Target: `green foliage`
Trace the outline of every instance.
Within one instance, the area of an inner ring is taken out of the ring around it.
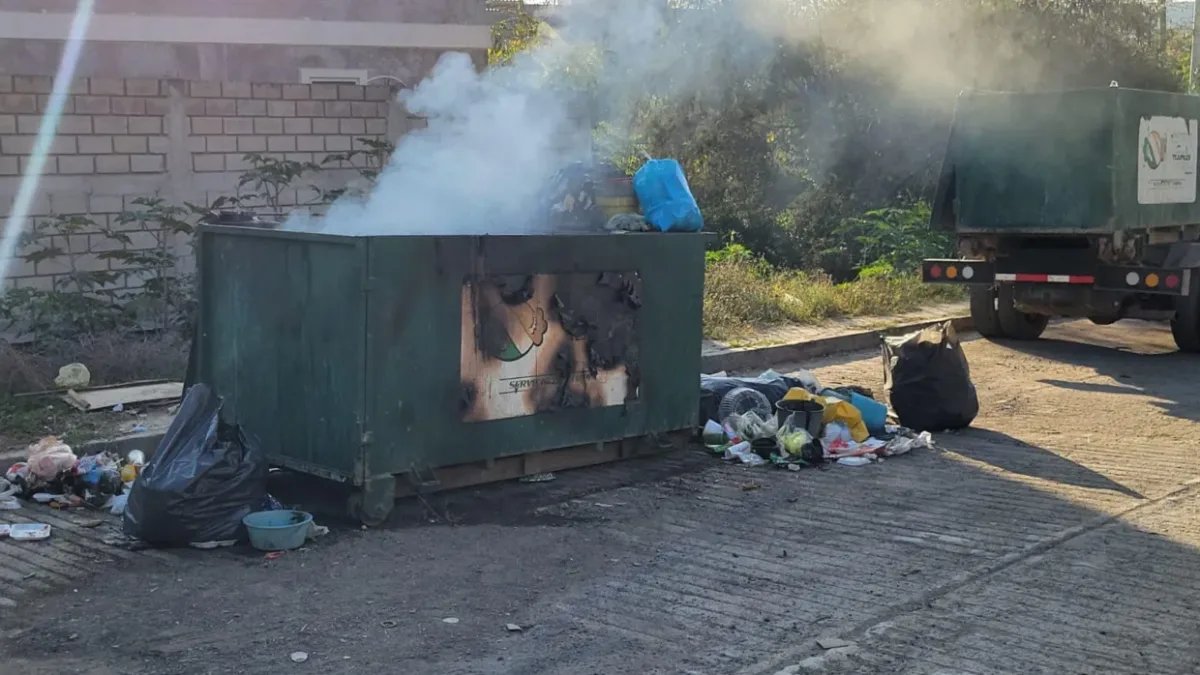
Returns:
[[[254,153],[247,153],[243,159],[252,167],[244,172],[238,182],[237,200],[239,204],[261,202],[275,215],[284,213],[281,201],[282,193],[307,173],[321,170],[321,166],[312,162],[302,162]],[[247,187],[252,191],[246,192]]]
[[[141,283],[140,291],[125,308],[136,310],[138,305],[145,308],[143,314],[151,317],[155,328],[164,329],[180,324],[188,324],[195,308],[194,275],[182,275],[178,269],[179,258],[177,251],[180,244],[193,246],[194,221],[204,212],[193,206],[185,207],[174,206],[158,198],[138,198],[132,202],[139,209],[120,213],[116,219],[119,229],[105,233],[109,239],[122,244],[126,248],[100,253],[99,258],[114,261],[114,268],[118,268],[131,287]],[[134,247],[133,233],[142,233],[154,243],[151,247]]]
[[[202,215],[196,207],[177,207],[156,198],[139,198],[132,202],[136,209],[117,214],[111,229],[84,215],[62,215],[38,220],[23,235],[24,261],[32,263],[51,263],[65,268],[65,273],[53,277],[49,289],[24,287],[10,290],[0,300],[0,314],[9,329],[16,329],[41,338],[65,338],[139,328],[166,329],[187,324],[195,309],[194,277],[178,272],[179,245],[192,246],[193,222]],[[104,269],[80,268],[83,259],[106,262]],[[91,258],[81,257],[90,249],[102,250]]]
[[[545,39],[547,26],[522,6],[510,16],[493,24],[491,29],[492,45],[489,49],[488,62],[492,65],[503,65],[509,63],[519,53],[526,52],[542,43]]]
[[[912,274],[919,270],[922,260],[933,257],[944,257],[952,255],[954,250],[954,239],[951,233],[929,227],[930,207],[923,202],[906,207],[891,207],[870,211],[860,216],[847,219],[834,233],[845,242],[856,245],[861,276],[885,276],[891,273]]]
[[[325,190],[312,186],[320,194],[322,203],[330,203],[344,195],[349,194],[361,197],[369,193],[395,150],[394,144],[385,139],[364,138],[355,139],[358,148],[345,153],[329,154],[320,164],[321,169],[333,164],[340,166],[350,165],[357,170],[361,179],[360,183],[341,188]]]
[[[109,270],[83,269],[77,256],[88,251],[89,234],[104,231],[93,219],[79,215],[60,215],[52,218],[38,219],[22,236],[21,246],[28,251],[23,257],[26,262],[61,266],[63,273],[53,277],[48,289],[26,287],[11,289],[0,298],[0,318],[4,319],[6,329],[21,329],[37,336],[62,337],[81,332],[100,332],[115,329],[127,324],[128,316],[121,303],[120,274]]]
[[[327,156],[321,164],[288,160],[251,153],[244,157],[250,168],[240,176],[236,195],[222,196],[205,206],[192,204],[174,205],[161,198],[139,198],[132,201],[134,208],[116,215],[110,228],[85,215],[60,215],[38,220],[22,235],[23,260],[29,263],[52,265],[61,268],[46,288],[22,287],[9,290],[0,297],[0,328],[16,330],[44,339],[71,339],[108,333],[149,328],[190,330],[196,303],[194,274],[180,273],[179,261],[186,247],[194,247],[195,224],[215,218],[223,209],[250,210],[262,207],[277,215],[283,212],[282,195],[301,179],[330,165],[354,167],[363,181],[352,189],[365,192],[373,185],[395,148],[389,141],[359,137],[355,151]],[[312,186],[320,195],[319,203],[329,203],[347,190],[322,191]],[[104,261],[105,269],[81,268],[81,259]],[[92,259],[82,256],[90,251],[99,251]]]

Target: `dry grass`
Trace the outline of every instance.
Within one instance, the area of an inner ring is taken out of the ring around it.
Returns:
[[[44,340],[32,345],[13,346],[0,341],[0,398],[18,393],[51,389],[60,366],[79,361],[88,367],[93,385],[118,384],[129,381],[164,378],[182,379],[186,370],[189,342],[174,333],[164,333],[88,335],[69,340]]]
[[[173,332],[152,334],[85,336],[70,340],[46,340],[33,345],[14,346],[0,341],[0,450],[24,445],[37,438],[48,435],[57,435],[72,443],[110,433],[114,426],[129,420],[107,412],[83,413],[63,403],[57,395],[16,397],[12,394],[44,391],[53,388],[59,367],[72,362],[84,363],[92,374],[92,385],[118,384],[131,381],[163,378],[182,379],[185,375],[189,343]]]
[[[710,262],[707,266],[704,311],[704,332],[706,337],[726,341],[744,339],[758,329],[786,324],[815,324],[832,318],[885,315],[916,310],[932,304],[961,300],[964,296],[960,289],[922,284],[916,277],[866,279],[844,284],[834,284],[824,275],[800,272],[771,270],[744,260],[731,259]]]

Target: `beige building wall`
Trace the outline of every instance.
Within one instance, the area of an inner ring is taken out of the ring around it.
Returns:
[[[175,204],[208,204],[221,195],[236,195],[246,152],[319,164],[329,155],[361,147],[360,139],[396,138],[424,121],[405,117],[392,102],[392,88],[386,85],[243,83],[117,78],[79,78],[74,81],[29,220],[56,215],[87,215],[97,222],[97,229],[67,241],[52,242],[73,255],[77,270],[102,270],[114,263],[96,256],[115,245],[99,228],[121,228],[115,216],[131,207],[137,197],[161,197]],[[53,81],[48,77],[0,75],[0,216],[8,217],[22,173],[26,170]],[[7,286],[49,289],[55,277],[69,271],[69,260],[61,258],[35,263],[17,260]],[[339,187],[356,174],[353,168],[334,164],[329,170],[305,178],[282,196],[286,206],[312,202],[317,193],[307,186]],[[136,235],[132,247],[153,247],[152,237]],[[185,263],[191,252],[184,241],[177,248]]]
[[[486,11],[482,0],[98,0],[64,113],[30,218],[87,213],[102,226],[116,227],[115,216],[139,196],[158,196],[175,203],[209,203],[220,195],[234,195],[247,151],[314,162],[354,147],[357,138],[397,138],[424,122],[410,117],[393,102],[399,88],[416,85],[447,50],[469,53],[480,68],[485,67],[493,13]],[[65,43],[77,0],[0,0],[0,217],[6,219],[22,179]],[[33,264],[18,259],[5,286],[47,288],[70,267],[61,259]],[[114,243],[96,231],[55,243],[72,252],[77,269],[107,269],[112,262],[96,256]],[[337,187],[356,174],[351,168],[321,173],[322,187]],[[293,191],[284,198],[291,203],[307,201],[314,193]],[[181,240],[176,248],[187,266],[190,247]],[[152,246],[149,236],[141,236],[131,246]]]

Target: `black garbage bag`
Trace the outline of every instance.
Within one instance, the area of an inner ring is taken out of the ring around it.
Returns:
[[[176,416],[154,454],[133,485],[123,518],[123,533],[154,545],[165,546],[246,539],[242,518],[262,505],[265,497],[268,465],[261,448],[238,427],[220,422],[221,399],[208,385],[196,384],[189,389]]]
[[[722,400],[732,391],[742,388],[749,388],[764,395],[772,410],[777,402],[783,398],[791,388],[805,386],[804,379],[781,375],[772,371],[768,371],[756,378],[701,375],[700,423],[709,420],[719,421],[719,407]]]
[[[886,338],[883,347],[885,382],[891,405],[903,426],[919,431],[936,431],[964,428],[970,425],[979,412],[979,405],[976,390],[971,380],[968,363],[952,325],[946,322],[907,336]]]

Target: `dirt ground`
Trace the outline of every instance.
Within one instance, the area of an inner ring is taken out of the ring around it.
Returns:
[[[983,411],[972,430],[937,437],[943,451],[923,451],[867,467],[834,466],[800,472],[730,466],[695,452],[561,473],[554,483],[502,485],[401,502],[389,526],[363,531],[317,512],[335,531],[306,549],[269,562],[249,550],[127,553],[98,545],[99,533],[59,515],[55,539],[38,549],[0,542],[0,578],[10,606],[0,605],[0,673],[51,674],[290,673],[587,674],[598,673],[905,673],[1191,673],[1200,668],[1200,491],[1199,358],[1174,353],[1168,331],[1156,325],[1069,323],[1053,327],[1042,342],[1019,344],[971,340],[966,346]],[[857,354],[810,365],[825,383],[883,387],[879,355]],[[288,659],[296,650],[309,653],[303,665]]]

